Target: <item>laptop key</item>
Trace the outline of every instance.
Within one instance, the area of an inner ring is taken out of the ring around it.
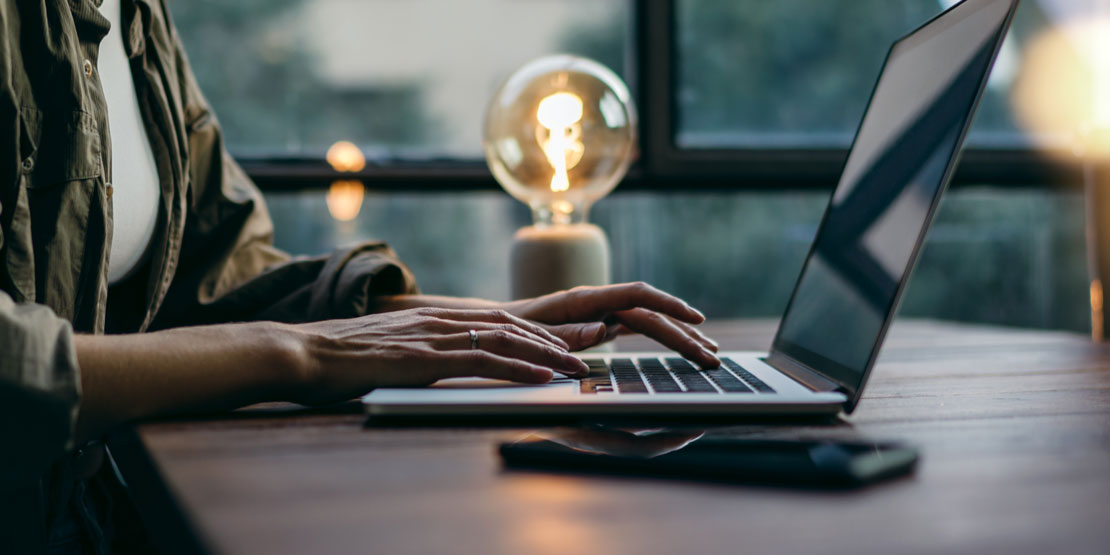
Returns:
[[[759,393],[775,393],[774,389],[745,369],[733,360],[727,357],[721,359],[723,365],[733,372],[733,373]]]
[[[609,376],[609,369],[604,360],[600,359],[583,359],[583,361],[588,367],[588,376],[602,378]]]
[[[687,389],[687,392],[698,393],[718,393],[717,389],[708,381],[703,377],[694,364],[683,358],[666,358],[667,364],[674,373]]]
[[[686,388],[687,392],[694,393],[717,393],[718,391],[698,370],[678,370],[673,373]]]
[[[617,364],[615,360],[611,370],[611,376],[620,393],[647,393],[648,389],[641,378],[639,373],[634,366],[625,367]],[[632,361],[628,361],[630,365]]]
[[[681,392],[682,390],[678,383],[666,370],[660,370],[651,372],[645,371],[644,375],[652,389],[659,393],[668,392]]]
[[[683,358],[667,358],[666,361],[668,366],[673,370],[692,370],[697,369],[695,365],[689,361]]]
[[[717,369],[705,371],[705,375],[726,393],[753,393],[755,392],[727,370],[721,368]]]

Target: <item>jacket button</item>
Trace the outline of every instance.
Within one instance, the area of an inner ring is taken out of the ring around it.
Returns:
[[[34,167],[34,163],[33,159],[29,157],[24,159],[21,164],[22,169],[26,172],[30,172]]]
[[[83,68],[86,78],[92,78],[93,68],[92,63],[88,60],[85,60],[83,64]]]
[[[108,199],[112,198],[114,192],[114,188],[112,184],[108,183],[106,187],[106,194]]]

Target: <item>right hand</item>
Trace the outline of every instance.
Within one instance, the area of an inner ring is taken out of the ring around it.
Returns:
[[[541,326],[500,310],[463,310],[432,308],[418,308],[347,319],[309,323],[288,327],[299,340],[299,367],[303,385],[291,392],[292,401],[308,404],[317,404],[347,400],[378,387],[425,386],[445,378],[474,376],[537,384],[549,382],[557,372],[576,377],[587,375],[588,366],[567,351],[567,344]],[[469,330],[476,330],[478,349],[472,348]]]

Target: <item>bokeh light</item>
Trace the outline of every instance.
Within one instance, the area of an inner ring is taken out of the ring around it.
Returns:
[[[326,196],[326,202],[331,216],[338,221],[345,222],[355,219],[359,214],[365,193],[364,184],[358,180],[338,180],[332,183]]]
[[[1013,92],[1014,107],[1019,120],[1031,133],[1032,139],[1050,152],[1071,152],[1084,157],[1110,160],[1110,14],[1099,18],[1070,21],[1051,27],[1033,40],[1026,49],[1023,62]]]
[[[338,141],[329,148],[326,154],[326,159],[333,169],[340,172],[358,172],[365,168],[365,157],[359,147],[348,141]]]

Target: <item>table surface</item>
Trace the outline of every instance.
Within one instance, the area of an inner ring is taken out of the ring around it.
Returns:
[[[366,428],[356,410],[306,411],[271,405],[217,418],[198,418],[142,424],[113,440],[113,451],[156,538],[168,552],[203,548],[224,553],[596,553],[617,554],[750,552],[823,553],[1110,553],[1110,345],[1093,343],[1079,334],[984,327],[935,322],[899,321],[893,328],[857,412],[827,423],[749,423],[710,431],[748,437],[795,435],[907,440],[921,450],[916,474],[856,491],[816,491],[640,478],[503,471],[494,450],[497,442],[524,436],[524,428],[452,427]],[[727,349],[766,349],[774,329],[774,321],[721,321],[704,325]],[[623,351],[646,348],[644,339],[628,338],[619,345]]]

